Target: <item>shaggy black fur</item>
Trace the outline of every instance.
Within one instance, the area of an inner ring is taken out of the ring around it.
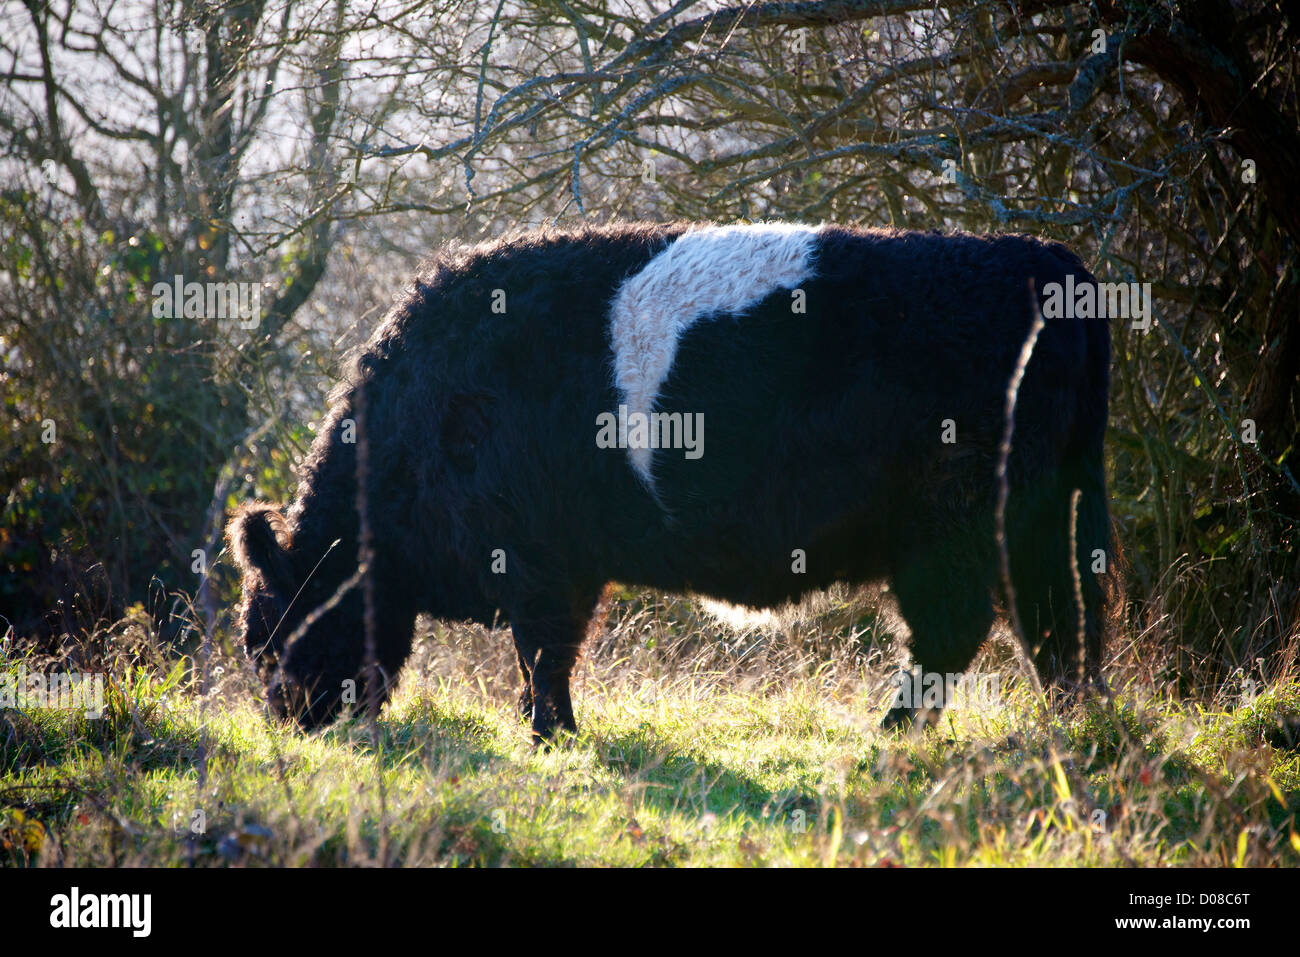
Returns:
[[[415,615],[511,623],[525,689],[520,702],[538,739],[575,728],[568,679],[594,607],[610,580],[761,606],[777,604],[838,581],[889,579],[912,633],[913,659],[926,672],[961,673],[989,633],[999,586],[994,529],[995,473],[1007,385],[1033,317],[1031,292],[1073,273],[1077,284],[1094,280],[1066,247],[1031,238],[823,229],[804,315],[791,312],[789,290],[776,292],[746,315],[697,323],[686,333],[656,409],[705,415],[705,455],[695,461],[673,451],[656,455],[657,503],[633,474],[624,451],[596,447],[597,416],[619,406],[611,375],[607,306],[617,286],[680,235],[686,224],[626,225],[531,233],[442,255],[422,272],[369,342],[337,395],[304,468],[298,497],[284,518],[269,504],[246,504],[230,522],[229,538],[245,579],[239,622],[247,650],[260,663],[273,709],[311,728],[336,715],[349,679],[365,698],[362,588],[352,587],[285,652],[285,640],[357,571],[356,445],[343,442],[344,427],[364,400],[378,656],[386,693],[409,654]],[[1103,586],[1091,571],[1094,549],[1111,550],[1102,450],[1111,337],[1105,320],[1049,319],[1019,391],[1007,536],[1019,612],[1043,670],[1058,681],[1099,672]],[[1086,621],[1082,657],[1068,539],[1070,495],[1082,490],[1077,543]],[[940,442],[944,419],[956,423],[956,443]],[[490,308],[497,288],[508,297],[504,315]],[[806,553],[806,573],[794,572],[793,550]],[[505,552],[506,573],[493,571],[495,549]],[[911,717],[897,708],[886,723]]]

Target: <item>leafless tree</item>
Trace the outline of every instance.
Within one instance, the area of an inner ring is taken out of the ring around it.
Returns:
[[[1294,554],[1300,498],[1293,461],[1300,438],[1299,111],[1296,23],[1280,2],[1213,0],[1157,5],[1133,2],[669,2],[325,3],[25,3],[6,8],[0,63],[8,85],[0,101],[5,166],[2,333],[13,363],[4,386],[27,437],[3,466],[12,482],[35,475],[42,496],[63,486],[35,437],[45,407],[95,433],[78,448],[113,507],[97,519],[73,501],[90,552],[116,568],[118,589],[139,592],[138,570],[165,555],[175,564],[206,537],[201,517],[220,473],[218,504],[246,472],[265,492],[286,469],[251,470],[270,455],[264,442],[237,443],[269,421],[284,466],[307,440],[289,396],[314,396],[340,331],[312,309],[350,301],[347,285],[428,253],[437,242],[578,217],[794,218],[916,228],[1030,231],[1071,242],[1102,278],[1151,283],[1158,301],[1151,330],[1117,327],[1111,463],[1137,615],[1229,667],[1275,653],[1300,627]],[[270,281],[266,315],[251,336],[184,321],[161,327],[149,320],[144,285],[172,273]],[[186,493],[162,503],[134,455],[159,438],[148,426],[127,437],[113,410],[125,383],[160,374],[148,348],[176,378],[143,391],[180,424],[166,434],[184,450]],[[104,544],[140,535],[158,546],[133,558]]]

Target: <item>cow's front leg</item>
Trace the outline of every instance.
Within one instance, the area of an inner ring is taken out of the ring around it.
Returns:
[[[578,648],[568,649],[553,649],[543,648],[539,653],[533,668],[533,704],[532,726],[534,745],[551,742],[561,729],[575,735],[577,729],[572,707],[569,683]]]
[[[526,690],[520,699],[520,707],[531,698],[531,720],[534,745],[551,742],[560,730],[577,733],[569,687],[570,676],[578,655],[587,624],[587,619],[576,613],[512,618],[512,629],[522,672],[528,674],[531,694]],[[592,605],[585,605],[588,615]]]

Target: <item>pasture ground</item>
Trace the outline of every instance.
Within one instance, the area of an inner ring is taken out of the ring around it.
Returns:
[[[398,692],[374,725],[364,716],[310,736],[268,721],[245,665],[221,640],[209,660],[208,695],[200,695],[198,654],[161,648],[137,613],[98,634],[109,680],[104,717],[40,708],[0,710],[0,862],[21,865],[528,865],[953,866],[972,865],[1297,866],[1300,857],[1300,680],[1180,697],[1158,649],[1130,642],[1108,669],[1116,700],[1040,710],[1012,655],[994,639],[974,667],[1002,681],[998,699],[952,707],[937,728],[909,738],[878,732],[897,652],[889,614],[833,594],[815,608],[734,632],[691,601],[624,592],[615,598],[580,664],[574,690],[581,734],[562,749],[535,753],[513,705],[519,685],[507,631],[426,621]],[[0,664],[9,674],[41,662],[10,657]]]

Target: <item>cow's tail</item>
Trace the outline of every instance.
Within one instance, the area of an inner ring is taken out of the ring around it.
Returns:
[[[1023,636],[1041,674],[1059,687],[1082,689],[1088,685],[1101,686],[1101,668],[1105,631],[1110,609],[1117,608],[1118,552],[1109,513],[1104,453],[1111,344],[1109,327],[1104,319],[1061,318],[1047,321],[1079,322],[1082,328],[1058,339],[1082,347],[1083,375],[1077,379],[1077,391],[1066,401],[1073,404],[1072,415],[1064,408],[1060,428],[1067,429],[1053,473],[1041,483],[1029,483],[1011,497],[1007,512],[1008,547],[1017,612]],[[1095,281],[1076,257],[1061,245],[1048,247],[1055,259],[1043,269],[1059,280],[1072,273],[1075,286]]]
[[[1111,357],[1111,332],[1107,318],[1082,318],[1086,345],[1084,385],[1078,395],[1074,425],[1060,475],[1060,489],[1071,505],[1074,535],[1074,554],[1079,580],[1074,586],[1082,592],[1084,625],[1082,662],[1085,680],[1104,689],[1101,670],[1106,625],[1119,614],[1123,595],[1122,557],[1110,513],[1105,470],[1104,440],[1108,418],[1108,393]],[[1075,281],[1096,281],[1081,266]]]

